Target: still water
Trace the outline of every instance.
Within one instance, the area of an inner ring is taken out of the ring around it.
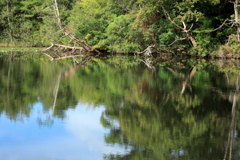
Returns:
[[[50,62],[42,59],[38,60],[10,59],[6,58],[0,59],[0,159],[9,160],[85,160],[120,159],[131,160],[135,159],[164,160],[236,160],[240,158],[239,143],[239,113],[240,66],[238,61],[222,61],[159,59],[146,60],[119,56],[120,57],[98,58],[93,59],[84,65],[75,65],[70,61],[62,61]]]

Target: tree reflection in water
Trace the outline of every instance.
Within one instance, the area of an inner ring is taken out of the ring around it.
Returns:
[[[72,66],[66,61],[55,63],[51,63],[39,61],[29,62],[1,60],[0,67],[1,78],[0,83],[0,92],[1,96],[0,101],[0,113],[6,113],[9,119],[17,121],[24,117],[29,117],[34,103],[38,102],[39,98],[46,112],[46,119],[37,119],[39,125],[44,125],[49,126],[54,125],[54,118],[64,119],[66,116],[65,111],[71,108],[75,108],[79,101],[88,103],[96,107],[104,105],[105,109],[100,120],[102,126],[110,130],[109,134],[105,135],[105,143],[110,145],[117,144],[131,150],[127,154],[115,155],[111,154],[103,156],[106,159],[159,159],[163,160],[180,159],[226,159],[238,159],[239,155],[237,115],[238,112],[239,82],[238,62],[234,64],[236,70],[232,69],[232,64],[226,65],[220,65],[216,62],[207,63],[204,61],[193,61],[156,59],[152,58],[151,64],[153,64],[154,70],[147,66],[142,65],[142,61],[137,61],[132,57],[113,57],[109,58],[94,58],[80,66]]]

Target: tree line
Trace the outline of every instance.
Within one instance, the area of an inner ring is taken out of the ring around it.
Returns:
[[[240,25],[238,13],[239,4],[238,0],[233,1],[229,0],[131,0],[61,0],[2,0],[0,3],[0,33],[1,31],[0,41],[1,45],[49,46],[51,42],[54,42],[74,45],[74,42],[70,42],[60,29],[66,28],[74,35],[78,38],[84,40],[90,45],[97,49],[105,51],[126,53],[140,51],[149,46],[154,44],[158,49],[175,51],[184,50],[190,50],[192,54],[200,54],[204,56],[215,50],[227,50],[232,52],[236,52],[240,49],[238,46],[240,39]]]

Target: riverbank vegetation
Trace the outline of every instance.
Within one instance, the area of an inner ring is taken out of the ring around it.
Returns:
[[[94,48],[101,51],[125,53],[133,53],[143,50],[149,46],[154,44],[157,49],[167,51],[174,53],[179,52],[186,54],[201,56],[234,57],[238,58],[237,53],[240,48],[239,42],[240,40],[240,25],[238,13],[239,4],[238,0],[233,1],[227,0],[134,0],[127,1],[123,0],[50,0],[20,0],[4,0],[0,2],[0,27],[1,29],[0,46],[49,46],[53,43],[75,46],[74,41],[70,41],[64,32],[62,32],[63,28],[67,28],[71,34],[87,43]]]

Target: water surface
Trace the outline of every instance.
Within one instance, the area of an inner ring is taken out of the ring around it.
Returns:
[[[11,160],[29,160],[33,159],[55,160],[100,159],[157,159],[162,160],[179,159],[190,160],[235,159],[239,159],[238,121],[240,73],[238,61],[217,61],[195,60],[153,59],[149,65],[145,59],[138,60],[133,57],[110,57],[108,58],[97,58],[93,59],[85,65],[75,65],[70,61],[62,61],[50,62],[43,60],[20,60],[4,58],[0,60],[0,142],[0,159]]]

